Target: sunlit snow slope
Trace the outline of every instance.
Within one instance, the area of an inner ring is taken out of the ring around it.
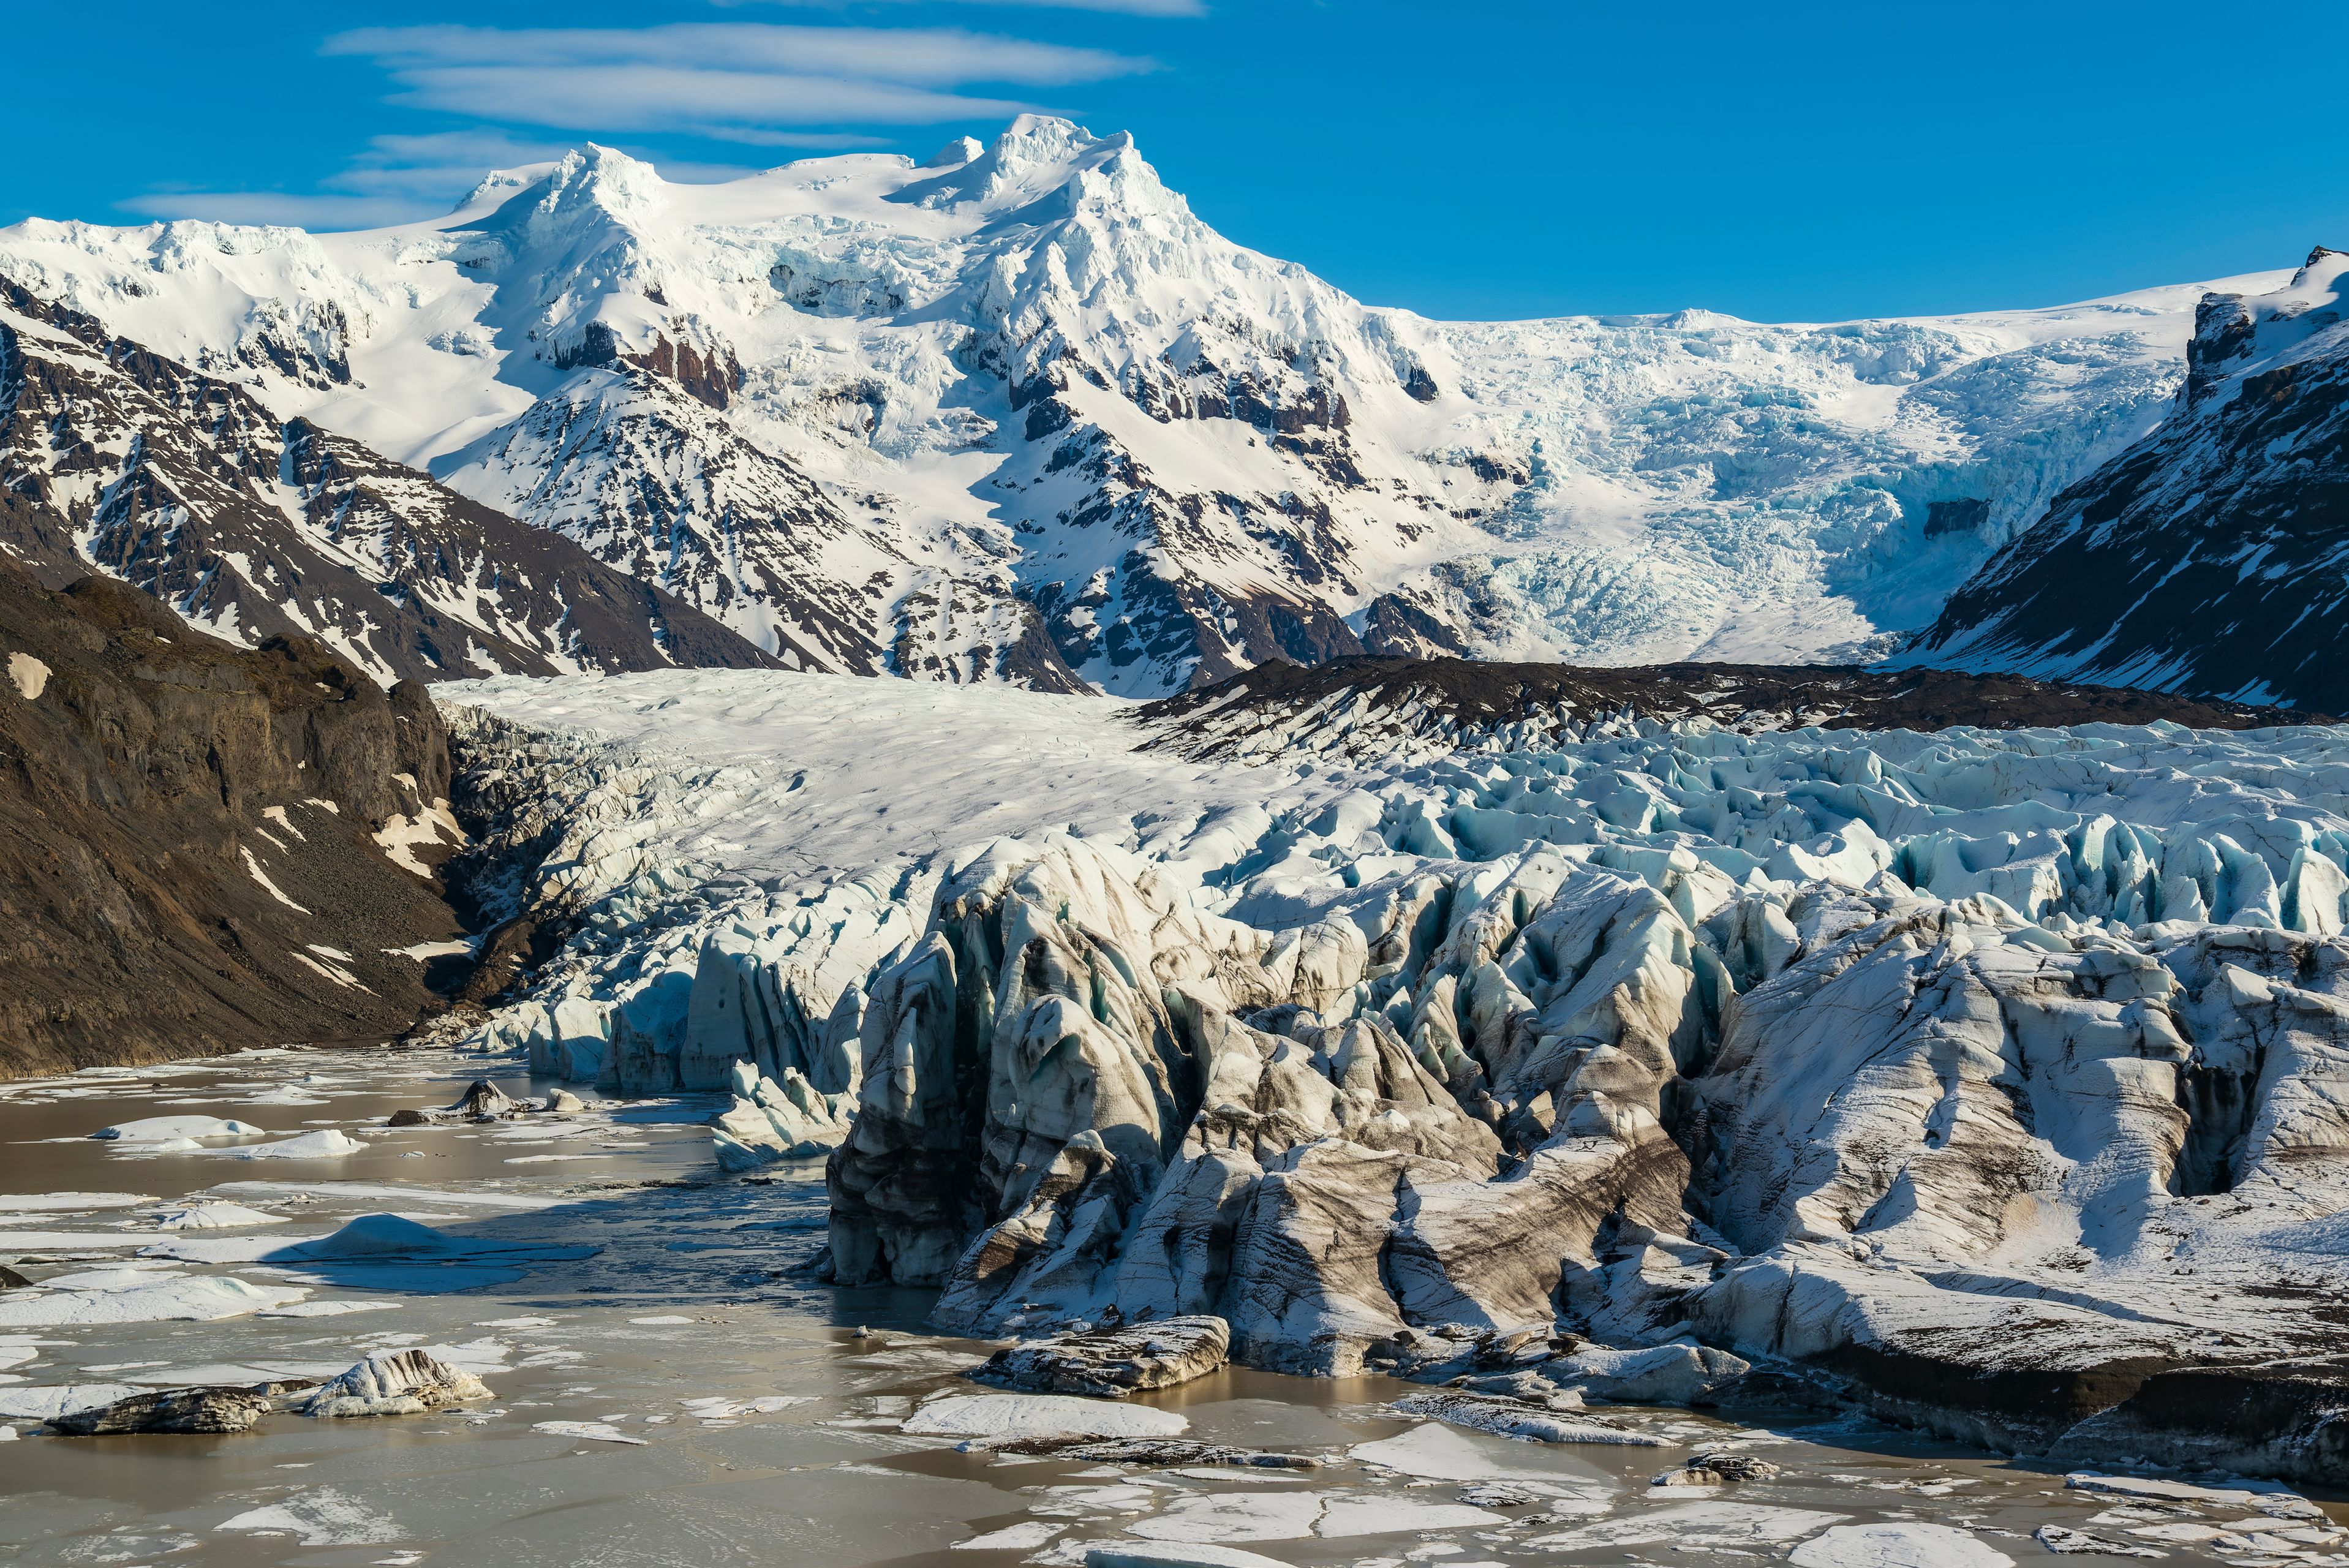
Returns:
[[[1201,222],[1123,137],[1023,116],[988,147],[962,139],[924,165],[874,154],[812,160],[720,185],[676,185],[624,155],[590,145],[553,164],[493,174],[448,218],[378,232],[328,234],[187,222],[123,229],[33,221],[0,233],[0,277],[406,464],[651,581],[798,666],[1161,695],[1278,655],[1303,661],[1364,649],[1628,662],[1685,656],[1777,661],[1872,651],[1881,634],[1930,623],[1948,593],[2066,486],[2156,423],[2180,377],[2199,284],[2056,309],[1926,320],[1765,326],[1705,313],[1473,325],[1363,305],[1294,265],[1231,244]]]

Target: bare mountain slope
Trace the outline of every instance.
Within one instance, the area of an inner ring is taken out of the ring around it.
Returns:
[[[2188,382],[2168,423],[2057,498],[2045,521],[2013,543],[1958,592],[1905,661],[2092,680],[2338,712],[2349,707],[2349,671],[2340,656],[2342,616],[2349,593],[2349,329],[2343,328],[2343,280],[2349,256],[2319,248],[2284,287],[2261,294],[2211,294],[2200,304]]]
[[[244,387],[192,369],[108,332],[95,320],[0,281],[0,485],[17,500],[0,544],[52,586],[96,568],[155,593],[203,628],[247,643],[281,635],[315,635],[378,680],[704,665],[750,666],[773,661],[647,581],[601,565],[561,536],[526,527],[304,418],[279,419]]]
[[[454,824],[444,826],[450,760],[441,722],[420,686],[407,682],[387,693],[312,638],[273,638],[250,652],[198,634],[140,591],[94,574],[57,593],[0,558],[0,1077],[309,1040],[382,1039],[435,1006],[423,983],[435,951],[461,952],[456,920],[426,872]],[[0,494],[0,515],[22,511],[23,502]]]

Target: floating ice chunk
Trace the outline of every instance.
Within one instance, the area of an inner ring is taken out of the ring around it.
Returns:
[[[6,1442],[18,1440],[18,1434],[16,1429],[11,1426],[0,1425],[0,1442]]]
[[[0,1213],[39,1212],[129,1208],[151,1203],[158,1201],[150,1196],[127,1193],[67,1191],[42,1194],[0,1194]]]
[[[634,1317],[627,1320],[632,1326],[688,1326],[696,1320],[688,1315],[658,1315],[647,1316]]]
[[[1029,1551],[1045,1545],[1060,1535],[1067,1526],[1042,1521],[1028,1521],[952,1543],[953,1550]]]
[[[0,1230],[0,1253],[19,1257],[36,1253],[62,1254],[117,1251],[140,1245],[150,1233],[125,1231],[84,1233],[10,1229]]]
[[[322,1488],[235,1515],[216,1526],[214,1530],[294,1534],[305,1546],[375,1545],[400,1540],[401,1532],[392,1521],[344,1492],[331,1488]]]
[[[2034,1538],[2050,1552],[2061,1554],[2095,1554],[2146,1558],[2167,1557],[2167,1553],[2154,1548],[2116,1542],[2050,1523],[2035,1532]]]
[[[1046,1395],[1004,1395],[997,1396],[950,1396],[926,1403],[902,1425],[907,1434],[988,1438],[1019,1437],[1064,1433],[1111,1438],[1170,1436],[1187,1430],[1188,1419],[1174,1411],[1071,1397]]]
[[[346,1300],[324,1300],[295,1303],[285,1306],[262,1310],[254,1315],[264,1318],[318,1318],[398,1309],[404,1304],[393,1301]]]
[[[722,1419],[751,1414],[771,1414],[800,1405],[813,1402],[813,1396],[771,1395],[740,1399],[724,1397],[709,1397],[679,1400],[679,1404],[692,1416],[704,1419]]]
[[[325,1129],[277,1142],[247,1146],[221,1150],[225,1157],[245,1160],[264,1159],[323,1159],[340,1158],[364,1151],[367,1146],[337,1130]]]
[[[1324,1497],[1314,1491],[1276,1491],[1270,1492],[1192,1494],[1176,1499],[1159,1515],[1128,1527],[1134,1535],[1149,1539],[1193,1542],[1290,1540],[1310,1537],[1323,1511]]]
[[[1836,1526],[1796,1547],[1789,1559],[1795,1568],[2013,1568],[2013,1560],[1963,1530],[1950,1526],[1911,1522],[1884,1522],[1866,1524]]]
[[[1563,1532],[1532,1538],[1526,1545],[1564,1552],[1669,1542],[1681,1545],[1738,1549],[1794,1540],[1839,1522],[1848,1516],[1828,1512],[1727,1502],[1707,1501],[1675,1505],[1577,1527]]]
[[[1211,1315],[1164,1317],[1122,1327],[1067,1333],[997,1351],[972,1377],[978,1380],[1013,1387],[1072,1394],[1122,1398],[1133,1392],[1172,1386],[1195,1379],[1222,1367],[1227,1357],[1230,1336],[1227,1321]]]
[[[158,1230],[171,1231],[225,1229],[287,1223],[287,1216],[271,1213],[231,1202],[197,1202],[180,1207],[160,1210],[151,1216]]]
[[[254,1284],[234,1277],[169,1278],[109,1290],[69,1290],[13,1293],[0,1299],[0,1327],[72,1326],[168,1321],[208,1321],[237,1316],[304,1300],[309,1293],[305,1288]]]
[[[222,1183],[212,1191],[264,1197],[300,1197],[360,1200],[380,1199],[410,1203],[426,1199],[434,1204],[527,1211],[545,1210],[561,1206],[574,1200],[505,1192],[476,1192],[415,1186],[347,1182],[297,1182],[284,1181],[249,1181]]]
[[[1081,1560],[1085,1568],[1288,1568],[1278,1560],[1240,1549],[1200,1543],[1165,1543],[1144,1541],[1111,1541],[1088,1550]]]
[[[1148,1511],[1158,1500],[1158,1493],[1149,1487],[1135,1483],[1098,1486],[1060,1486],[1045,1488],[1042,1501],[1030,1509],[1030,1513],[1048,1518],[1093,1519],[1103,1515]]]
[[[1330,1496],[1314,1531],[1317,1535],[1329,1538],[1504,1525],[1512,1522],[1506,1516],[1465,1504],[1428,1502],[1404,1498],[1342,1494]]]
[[[375,1352],[336,1378],[321,1386],[302,1407],[303,1415],[331,1418],[413,1414],[489,1398],[492,1392],[471,1373],[443,1362],[424,1349],[411,1348]]]
[[[533,1429],[538,1432],[583,1439],[635,1446],[646,1446],[646,1440],[623,1434],[607,1422],[585,1422],[563,1420],[535,1422]]]
[[[252,1138],[266,1136],[265,1130],[240,1121],[200,1115],[183,1115],[140,1119],[107,1127],[90,1135],[95,1140],[129,1143],[157,1143],[186,1140]]]
[[[25,1386],[0,1387],[0,1418],[44,1422],[62,1414],[106,1407],[145,1391],[133,1385],[107,1383],[57,1386]]]
[[[52,1276],[41,1283],[39,1288],[56,1290],[114,1290],[150,1284],[161,1279],[181,1277],[185,1273],[166,1264],[127,1260],[99,1268],[76,1271]]]
[[[1499,1439],[1471,1437],[1431,1421],[1399,1436],[1351,1447],[1348,1458],[1423,1479],[1470,1482],[1503,1481],[1541,1493],[1551,1511],[1601,1513],[1618,1487],[1599,1470],[1576,1459],[1517,1448]]]
[[[2322,1511],[2306,1500],[2278,1488],[2212,1488],[2161,1479],[2103,1475],[2091,1472],[2075,1472],[2066,1476],[2065,1486],[2072,1490],[2229,1507],[2250,1507],[2278,1516],[2312,1518],[2322,1516]]]
[[[451,1235],[394,1213],[359,1215],[329,1235],[303,1237],[179,1238],[145,1246],[141,1255],[201,1263],[264,1263],[316,1273],[332,1283],[360,1265],[429,1264],[440,1267],[579,1259],[593,1255],[598,1248],[505,1241],[494,1238]]]
[[[1429,1416],[1449,1423],[1521,1440],[1551,1443],[1588,1443],[1627,1446],[1662,1447],[1660,1439],[1592,1419],[1563,1416],[1509,1399],[1446,1391],[1408,1396],[1396,1401],[1397,1409],[1412,1414]]]

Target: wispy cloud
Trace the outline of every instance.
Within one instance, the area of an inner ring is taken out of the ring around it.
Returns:
[[[1202,0],[956,0],[956,3],[1112,13],[1154,17],[1204,16],[1207,8]],[[870,5],[913,3],[913,0],[712,0],[713,4],[728,8],[751,5],[777,5],[810,9],[842,11]]]
[[[956,29],[729,22],[662,25],[638,28],[502,28],[450,25],[359,28],[329,37],[321,52],[376,61],[396,87],[389,102],[472,121],[468,128],[429,134],[378,136],[316,191],[156,191],[121,204],[141,214],[339,229],[414,221],[443,213],[489,170],[557,159],[569,144],[545,136],[584,134],[614,140],[682,136],[740,146],[836,150],[885,144],[874,129],[997,120],[1038,106],[1025,100],[1029,89],[1057,89],[1156,69],[1155,61],[1108,50]],[[1000,0],[1003,4],[1171,16],[1197,13],[1202,0]],[[740,172],[730,164],[654,159],[672,180],[716,180]],[[841,6],[859,0],[757,0],[765,4]]]
[[[750,24],[678,24],[636,29],[503,29],[448,26],[359,29],[329,39],[326,53],[371,57],[404,89],[392,101],[485,120],[586,131],[723,133],[823,124],[913,125],[1004,117],[1030,106],[1016,98],[966,90],[973,87],[1065,87],[1155,68],[1151,61],[1097,49],[944,29],[900,29]]]
[[[492,129],[472,129],[431,134],[378,136],[344,170],[327,179],[316,192],[166,191],[150,192],[119,204],[125,211],[147,216],[332,230],[387,226],[444,214],[492,169],[511,169],[554,161],[570,149],[565,142],[521,140]],[[663,159],[656,160],[663,178],[684,183],[717,182],[756,171],[741,165]],[[810,137],[823,146],[836,145],[833,137]]]

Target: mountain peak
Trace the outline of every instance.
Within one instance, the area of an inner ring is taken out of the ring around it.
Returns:
[[[951,140],[920,166],[926,169],[945,169],[959,167],[974,160],[986,151],[985,145],[973,137],[963,135]]]

